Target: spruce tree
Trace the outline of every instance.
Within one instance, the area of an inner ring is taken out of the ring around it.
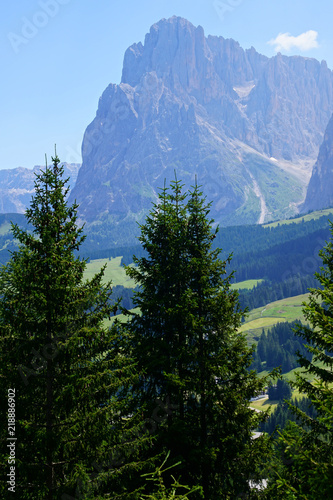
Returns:
[[[333,497],[333,392],[332,388],[333,380],[333,245],[332,236],[330,240],[319,253],[323,262],[320,272],[315,274],[320,286],[310,290],[308,302],[304,303],[303,314],[311,326],[297,325],[295,333],[305,339],[308,354],[299,355],[299,361],[303,370],[296,374],[296,381],[293,385],[302,393],[308,397],[315,409],[311,412],[302,410],[294,405],[289,405],[298,419],[299,425],[293,424],[285,431],[279,441],[278,452],[279,466],[274,468],[268,492],[279,498],[286,498],[287,493],[292,498],[302,498],[310,500]],[[331,222],[331,234],[333,234],[333,226]],[[278,477],[274,472],[278,470]]]
[[[191,485],[201,484],[206,499],[233,498],[248,491],[251,472],[255,475],[260,453],[259,442],[252,439],[252,433],[260,417],[248,407],[248,402],[265,383],[258,380],[255,373],[248,370],[252,360],[252,350],[239,330],[243,313],[239,306],[236,291],[231,290],[232,273],[228,274],[227,269],[230,258],[225,261],[219,260],[220,249],[212,250],[212,243],[218,231],[212,229],[213,221],[208,218],[210,208],[196,185],[191,192],[182,193],[182,185],[176,179],[169,188],[164,188],[141,230],[140,240],[147,255],[134,261],[136,265],[126,270],[140,287],[134,301],[141,311],[131,319],[129,326],[132,335],[133,355],[138,360],[139,371],[145,368],[145,374],[133,388],[138,407],[145,404],[151,412],[157,398],[167,401],[170,409],[168,416],[155,430],[157,437],[156,451],[171,450],[170,458],[182,462],[182,480]]]
[[[111,283],[103,284],[104,268],[89,281],[84,279],[85,262],[76,253],[84,239],[83,229],[77,227],[77,204],[67,206],[68,180],[63,180],[63,169],[57,156],[53,160],[53,166],[42,171],[36,177],[34,198],[25,214],[32,231],[24,231],[14,224],[12,232],[20,248],[12,254],[9,263],[0,270],[0,343],[0,387],[3,398],[8,390],[15,407],[15,425],[9,436],[7,426],[7,404],[2,400],[1,409],[2,496],[8,494],[8,484],[4,479],[9,471],[7,442],[15,443],[15,494],[22,499],[55,499],[130,498],[131,478],[141,473],[142,465],[138,457],[140,446],[150,439],[147,433],[139,433],[131,426],[126,389],[135,375],[135,365],[126,355],[126,330],[116,323],[111,329],[103,323],[113,315],[115,306],[111,304]],[[11,435],[16,441],[7,441]]]

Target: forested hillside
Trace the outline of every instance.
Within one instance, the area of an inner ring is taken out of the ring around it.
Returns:
[[[310,287],[314,287],[318,284],[314,275],[319,269],[321,262],[318,253],[329,236],[329,221],[330,215],[323,215],[314,214],[312,219],[301,218],[272,226],[239,226],[220,228],[213,242],[213,248],[222,248],[221,258],[226,258],[232,253],[232,259],[229,266],[230,270],[235,270],[233,281],[240,282],[250,279],[264,280],[251,290],[239,289],[240,301],[243,308],[253,309],[274,301],[289,297],[306,293]],[[112,258],[121,255],[123,264],[127,265],[133,262],[133,254],[140,258],[146,254],[141,245],[133,247],[112,248],[108,250],[95,250],[91,247],[90,254],[86,247],[83,251],[83,255],[89,255],[91,259]],[[131,295],[126,290],[127,304]]]
[[[253,367],[259,372],[280,366],[282,374],[288,372],[299,366],[298,353],[310,360],[312,359],[312,355],[308,353],[307,349],[305,348],[303,339],[295,334],[295,327],[300,322],[284,323],[279,323],[266,331],[264,329],[259,339],[254,356]]]
[[[329,234],[329,221],[333,215],[320,215],[319,211],[318,217],[308,220],[302,217],[291,222],[272,225],[257,225],[224,227],[220,228],[213,243],[213,249],[218,247],[222,249],[221,257],[225,259],[228,255],[233,254],[231,266],[235,271],[235,278],[237,282],[246,280],[263,278],[272,281],[283,281],[295,275],[309,276],[318,270],[320,262],[318,252],[328,238]],[[80,250],[81,255],[91,260],[111,257],[122,256],[124,264],[131,264],[134,254],[140,257],[144,255],[144,251],[140,245],[125,247],[114,247],[110,239],[110,249],[99,249],[99,238],[89,244],[89,233],[85,242]],[[0,214],[0,260],[5,263],[9,257],[7,250],[9,245],[13,249],[13,238],[10,232],[10,220],[24,228],[28,226],[22,214]],[[104,238],[101,231],[100,238]]]
[[[317,283],[314,273],[318,271],[321,263],[318,253],[329,236],[329,223],[330,215],[312,214],[313,219],[301,218],[284,223],[265,226],[256,225],[250,226],[239,226],[220,228],[213,242],[213,248],[222,247],[222,259],[232,254],[230,269],[235,270],[234,281],[239,282],[249,279],[259,279],[264,280],[251,290],[239,289],[241,307],[251,309],[257,308],[271,302],[296,295],[307,293],[309,287],[315,287]],[[83,245],[80,254],[90,260],[122,256],[122,263],[128,265],[133,261],[133,255],[139,257],[144,256],[145,252],[141,246],[112,248],[105,250],[97,250],[98,244],[98,239],[95,244],[88,243]],[[23,215],[17,214],[0,215],[0,262],[5,263],[9,257],[9,250],[14,250],[16,246],[10,231],[10,221],[17,223],[23,228],[28,227]],[[123,295],[126,301],[123,305],[130,309],[132,305],[132,292],[118,286],[115,296]]]

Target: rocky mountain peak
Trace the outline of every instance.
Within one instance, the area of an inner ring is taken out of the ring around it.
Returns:
[[[304,194],[307,177],[298,167],[301,163],[315,161],[325,128],[333,110],[333,75],[326,65],[313,59],[278,55],[272,58],[261,55],[253,47],[245,51],[235,40],[214,36],[205,37],[202,27],[194,27],[189,21],[178,17],[160,20],[152,26],[143,43],[134,43],[125,53],[121,84],[110,84],[101,96],[96,116],[85,132],[82,148],[84,161],[71,197],[79,202],[81,218],[91,222],[101,217],[113,224],[142,218],[156,198],[157,189],[173,178],[174,173],[188,185],[192,185],[196,175],[214,206],[214,216],[219,223],[254,222],[293,215]],[[278,198],[282,191],[290,194]]]
[[[197,29],[187,20],[175,16],[169,19],[164,19],[152,26],[150,32],[146,35],[144,45],[140,43],[134,44],[125,52],[122,78],[121,82],[136,87],[146,73],[155,73],[157,78],[162,80],[173,91],[180,92],[184,89],[187,91],[200,88],[202,80],[206,78],[211,64],[211,54],[206,42],[203,29],[200,25]]]

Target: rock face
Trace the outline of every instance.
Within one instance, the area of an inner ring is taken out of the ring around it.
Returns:
[[[35,173],[39,172],[42,167],[40,166],[36,166],[32,169],[19,167],[15,169],[8,169],[0,170],[0,213],[24,213],[27,207],[29,206],[34,190]],[[63,163],[65,178],[70,177],[70,185],[74,186],[80,166],[80,164],[71,164]]]
[[[301,210],[304,212],[316,210],[331,207],[333,206],[333,116],[332,116],[325,131],[323,143],[320,147],[318,157],[313,169],[312,175],[308,186],[306,198]]]
[[[157,190],[176,176],[188,187],[198,180],[209,200],[213,202],[212,215],[220,223],[252,223],[292,215],[297,211],[297,205],[303,200],[308,177],[294,166],[315,159],[328,121],[333,109],[333,77],[325,62],[301,57],[285,57],[280,54],[270,59],[256,52],[254,48],[245,51],[233,40],[210,36],[206,38],[201,27],[195,27],[185,19],[174,17],[153,25],[143,44],[133,44],[125,53],[121,84],[107,87],[100,99],[96,116],[85,132],[82,148],[83,163],[71,195],[80,205],[79,213],[83,219],[91,223],[98,219],[111,226],[142,219],[156,199]]]

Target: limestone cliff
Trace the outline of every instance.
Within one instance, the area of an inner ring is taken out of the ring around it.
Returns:
[[[323,142],[320,148],[317,160],[314,166],[307,192],[306,198],[301,210],[304,212],[316,210],[333,206],[333,115],[326,129]]]
[[[121,84],[109,84],[101,97],[95,118],[85,132],[82,148],[83,163],[70,198],[79,201],[81,218],[91,223],[99,219],[111,227],[143,219],[160,188],[174,178],[174,171],[187,187],[194,184],[195,176],[212,204],[212,216],[221,224],[256,222],[292,215],[303,198],[308,177],[302,174],[296,176],[294,166],[307,161],[315,160],[325,128],[333,109],[333,82],[332,73],[325,64],[309,58],[277,56],[269,59],[253,49],[243,50],[236,41],[205,35],[201,27],[195,27],[185,19],[174,17],[154,24],[143,42],[132,45],[125,53]]]

